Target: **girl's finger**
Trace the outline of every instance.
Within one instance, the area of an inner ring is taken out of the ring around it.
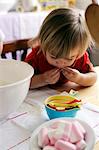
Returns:
[[[71,74],[75,74],[76,73],[72,70],[74,69],[68,68],[64,68],[63,71]]]
[[[59,69],[54,69],[56,70],[51,70],[51,72],[49,72],[51,76],[53,76],[58,73],[59,73]]]

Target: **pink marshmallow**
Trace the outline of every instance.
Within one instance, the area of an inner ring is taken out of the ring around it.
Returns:
[[[49,144],[48,131],[48,129],[46,128],[42,128],[39,133],[38,136],[38,145],[43,148],[45,146]]]
[[[60,140],[59,140],[55,143],[55,147],[59,150],[76,150],[76,146],[73,144],[66,141]]]
[[[83,140],[80,141],[76,143],[77,150],[84,150],[85,149],[87,145],[85,141]]]
[[[45,150],[58,150],[53,146],[48,146],[50,145],[46,146],[42,149]]]
[[[53,145],[54,145],[57,140],[62,139],[68,141],[69,139],[72,127],[72,123],[70,122],[64,121],[66,122],[59,122],[58,127],[55,129],[53,129],[48,132],[48,136],[50,140],[52,146]]]
[[[86,131],[82,125],[83,124],[81,124],[77,121],[75,121],[75,124],[79,127],[80,131],[84,134],[86,134]]]
[[[50,144],[53,145],[54,145],[57,140],[58,137],[56,137],[56,129],[51,129],[48,133],[48,137],[50,140]]]
[[[70,135],[70,142],[72,143],[76,143],[81,140],[84,139],[84,136],[82,132],[76,122],[72,122],[72,131]]]

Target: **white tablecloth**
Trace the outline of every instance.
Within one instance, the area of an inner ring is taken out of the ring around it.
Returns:
[[[47,16],[49,12],[45,11],[46,12],[41,11],[43,12],[36,12],[20,13],[13,13],[15,12],[9,13],[3,13],[5,14],[1,13],[0,16],[0,29],[4,32],[5,36],[5,41],[9,41],[19,39],[35,37],[38,33],[43,20]]]
[[[11,114],[5,122],[1,125],[0,126],[0,150],[29,150],[30,140],[32,133],[35,129],[36,128],[44,122],[49,120],[47,115],[45,111],[43,102],[47,97],[55,94],[59,94],[57,91],[49,89],[50,88],[45,88],[41,90],[36,90],[30,91],[25,101],[15,113]],[[85,103],[83,106],[83,107],[77,114],[76,118],[86,121],[94,130],[96,135],[96,140],[99,141],[99,108],[89,103]],[[66,94],[68,93],[63,93]]]
[[[30,91],[25,101],[20,107],[17,111],[10,115],[5,122],[0,125],[0,150],[29,150],[29,144],[31,135],[34,129],[44,122],[48,120],[48,118],[44,110],[43,102],[45,99],[46,98],[51,95],[56,94],[56,91],[48,88],[45,88],[41,90],[36,90]]]

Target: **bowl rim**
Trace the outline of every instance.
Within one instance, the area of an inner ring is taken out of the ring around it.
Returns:
[[[44,104],[46,104],[46,103],[50,98],[59,97],[70,97],[76,99],[74,98],[79,99],[74,96],[70,95],[60,95],[56,94],[56,95],[49,96],[45,99]]]
[[[68,95],[60,95],[56,94],[58,95],[53,95],[46,98],[44,102],[45,107],[52,110],[56,112],[64,112],[75,111],[73,110],[77,111],[81,109],[79,108],[75,108],[77,107],[70,109],[66,110],[62,110],[58,111],[60,110],[55,110],[55,109],[48,106],[47,103],[47,102],[51,100],[51,98],[58,97],[70,97],[74,99],[77,98],[75,99],[79,99],[74,96]]]
[[[27,63],[23,61],[11,59],[7,60],[9,59],[0,59],[0,61],[10,61],[8,62],[12,61],[16,62],[15,61],[22,63],[20,64],[24,64],[28,66],[30,71],[29,70],[30,74],[27,78],[26,76],[23,80],[16,81],[15,83],[11,83],[4,85],[0,85],[0,89],[11,87],[19,84],[23,83],[28,80],[33,76],[34,72],[34,68],[30,65]]]

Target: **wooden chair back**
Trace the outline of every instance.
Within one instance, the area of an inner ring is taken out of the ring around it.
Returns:
[[[16,59],[24,60],[28,52],[29,47],[28,42],[30,39],[20,39],[22,40],[18,40],[7,42],[5,42],[3,46],[3,50],[1,56],[3,58],[10,58],[11,60],[11,56],[13,60],[14,59],[18,60]],[[21,58],[18,57],[19,55],[20,57]]]

